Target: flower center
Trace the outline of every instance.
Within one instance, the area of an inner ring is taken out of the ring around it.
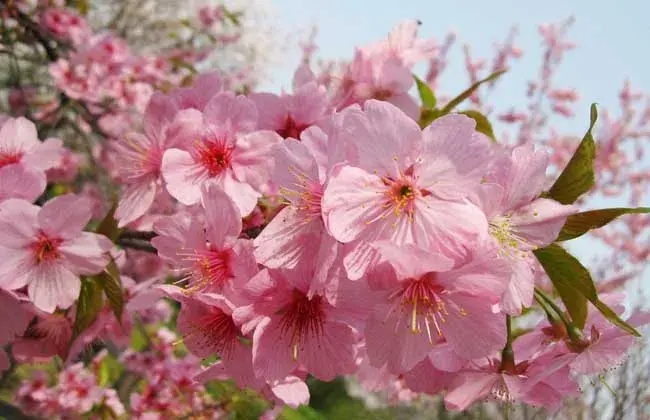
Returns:
[[[208,140],[196,143],[195,150],[198,162],[207,170],[209,176],[214,177],[220,174],[230,167],[232,157],[233,147],[228,146],[225,138],[218,138],[215,140]]]
[[[19,152],[4,152],[0,151],[0,168],[1,168],[8,165],[13,164],[20,162],[21,158],[22,158],[23,154]]]
[[[519,258],[524,259],[529,258],[529,251],[534,250],[536,247],[530,243],[527,239],[521,236],[513,229],[511,217],[507,216],[498,216],[489,221],[489,234],[496,239],[501,246],[499,251],[499,255],[511,259]]]
[[[279,192],[298,210],[303,217],[304,223],[307,223],[314,219],[321,219],[321,205],[323,194],[323,186],[318,182],[311,179],[303,173],[297,171],[292,166],[287,169],[294,176],[296,180],[290,188],[282,187]]]
[[[289,138],[300,139],[301,133],[310,125],[304,124],[300,124],[295,121],[291,116],[287,116],[285,121],[284,126],[276,131],[281,137],[285,138]]]
[[[220,249],[209,248],[204,250],[196,249],[192,250],[184,256],[192,265],[190,276],[190,280],[191,284],[188,290],[193,291],[204,291],[209,290],[216,291],[220,291],[233,276],[230,265],[231,249],[218,250]]]
[[[297,360],[300,343],[304,341],[309,335],[313,338],[319,338],[323,333],[323,325],[325,321],[325,315],[322,297],[317,295],[310,299],[301,291],[294,289],[292,293],[292,301],[280,311],[282,315],[280,322],[283,333],[290,333],[292,336],[292,355],[294,360]]]
[[[58,249],[63,241],[61,238],[51,238],[43,232],[40,232],[36,241],[31,244],[31,248],[36,258],[36,262],[39,263],[51,261],[60,258],[61,255]]]
[[[197,340],[201,346],[212,348],[222,357],[227,357],[232,354],[237,343],[238,343],[239,329],[234,322],[231,316],[227,314],[220,309],[215,307],[210,307],[208,311],[202,316],[198,318],[194,324],[196,331],[191,333],[192,335],[196,334]]]
[[[163,150],[156,146],[147,146],[133,139],[126,135],[123,140],[130,152],[119,156],[124,161],[121,165],[123,168],[125,180],[135,182],[144,177],[151,176],[158,178],[160,174],[162,162]]]
[[[394,180],[387,178],[383,179],[384,184],[388,187],[385,193],[386,199],[384,206],[390,209],[395,216],[398,217],[405,213],[410,221],[412,221],[415,210],[415,199],[422,194],[415,186],[413,180],[407,177]]]
[[[414,334],[420,334],[426,330],[429,340],[432,344],[443,336],[441,326],[446,322],[446,318],[449,314],[448,310],[457,310],[462,316],[466,315],[465,310],[457,306],[452,302],[445,298],[446,292],[443,287],[436,282],[435,277],[435,273],[427,273],[419,279],[411,279],[405,282],[404,286],[392,295],[390,299],[399,301],[402,307],[402,311],[409,314],[409,327]],[[436,331],[438,338],[434,340],[432,334],[432,328]]]

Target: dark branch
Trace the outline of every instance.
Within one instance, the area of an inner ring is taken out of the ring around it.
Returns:
[[[127,248],[139,250],[155,254],[157,254],[157,249],[150,244],[149,242],[141,240],[124,238],[118,238],[116,243],[124,248]]]
[[[118,238],[130,240],[133,239],[138,240],[149,241],[159,235],[152,231],[123,231]]]

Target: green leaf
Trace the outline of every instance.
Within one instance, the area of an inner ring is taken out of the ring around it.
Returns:
[[[436,98],[433,92],[425,81],[421,80],[418,76],[414,75],[413,76],[415,80],[422,104],[423,108],[435,109],[436,105]]]
[[[118,228],[118,223],[114,216],[117,207],[117,203],[114,203],[104,218],[100,223],[94,232],[103,235],[107,237],[113,242],[118,238],[120,234],[122,229]]]
[[[123,368],[121,364],[112,356],[109,354],[102,358],[100,363],[97,377],[99,386],[105,387],[109,386],[113,384],[118,380],[121,375]]]
[[[477,82],[472,85],[455,98],[445,105],[445,106],[441,111],[441,115],[449,114],[454,108],[472,95],[482,84],[496,80],[508,70],[500,70]]]
[[[489,121],[486,116],[477,111],[473,110],[468,110],[459,113],[469,117],[475,120],[476,124],[475,130],[487,136],[496,144],[496,140],[491,123]]]
[[[308,406],[301,405],[297,409],[286,407],[281,414],[280,418],[287,420],[322,420],[326,418],[313,408]]]
[[[646,207],[641,207],[637,208],[613,208],[588,211],[579,213],[569,216],[556,241],[565,241],[579,237],[590,231],[604,226],[620,216],[627,214],[643,214],[650,213],[650,208]]]
[[[81,287],[79,297],[77,303],[75,322],[73,332],[73,336],[76,338],[95,321],[103,305],[102,292],[101,286],[91,277],[81,277]]]
[[[94,277],[103,290],[107,298],[109,304],[115,315],[117,320],[121,323],[123,309],[124,307],[124,294],[121,282],[119,270],[115,263],[115,261],[111,258],[104,272]]]
[[[81,15],[87,15],[90,10],[90,5],[88,1],[86,0],[75,0],[74,3],[74,7],[78,10]]]
[[[596,149],[594,140],[592,135],[592,131],[597,119],[597,109],[595,104],[591,105],[590,125],[586,133],[577,149],[565,168],[548,192],[547,196],[563,204],[572,204],[583,194],[591,189],[595,183],[595,177],[593,167],[593,161],[595,157]]]
[[[429,125],[437,118],[441,116],[440,110],[434,109],[422,109],[420,115],[419,124],[420,128],[424,129]]]
[[[583,329],[586,319],[586,310],[584,300],[580,295],[589,301],[611,322],[632,335],[641,336],[638,332],[624,321],[605,304],[599,300],[596,288],[589,272],[578,260],[557,244],[552,244],[547,247],[533,251],[535,255],[549,277],[565,305],[574,323]]]

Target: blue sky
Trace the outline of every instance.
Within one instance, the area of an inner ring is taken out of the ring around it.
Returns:
[[[284,30],[289,31],[314,23],[319,26],[318,44],[320,48],[319,55],[325,58],[350,58],[355,45],[363,45],[385,37],[392,26],[404,19],[416,18],[422,21],[421,35],[441,40],[448,31],[453,29],[459,36],[460,43],[470,43],[476,56],[491,58],[494,50],[493,42],[504,40],[513,24],[518,24],[520,31],[518,45],[524,50],[525,56],[513,65],[499,92],[498,102],[505,104],[521,103],[526,80],[536,73],[540,62],[540,40],[536,26],[545,22],[556,22],[572,15],[577,19],[569,37],[578,44],[578,48],[568,55],[557,77],[557,85],[575,87],[582,93],[582,101],[577,109],[580,123],[588,120],[588,103],[595,102],[611,108],[616,106],[618,89],[626,78],[630,78],[634,86],[650,92],[650,67],[648,43],[650,36],[650,2],[642,0],[620,2],[610,1],[563,1],[559,0],[529,1],[495,0],[488,1],[382,0],[336,0],[320,1],[298,0],[272,0],[277,13],[277,21]],[[273,81],[265,87],[276,89],[289,85],[292,72],[300,58],[298,48],[290,49],[279,66],[272,71]],[[466,87],[466,75],[462,68],[462,55],[458,47],[451,58],[454,65],[443,79],[444,88],[451,93]]]

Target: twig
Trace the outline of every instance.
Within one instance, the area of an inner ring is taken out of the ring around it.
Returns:
[[[139,250],[155,254],[157,253],[157,249],[148,242],[135,239],[122,238],[118,238],[116,243],[121,246],[127,248]]]

